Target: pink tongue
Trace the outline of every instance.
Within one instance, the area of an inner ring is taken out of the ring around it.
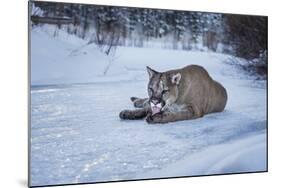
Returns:
[[[152,109],[152,115],[156,114],[160,112],[161,108],[157,107],[158,106],[154,106],[150,109]]]

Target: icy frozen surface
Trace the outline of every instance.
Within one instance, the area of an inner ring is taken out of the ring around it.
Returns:
[[[260,171],[266,170],[266,89],[264,84],[255,82],[223,61],[230,56],[214,53],[167,50],[152,48],[119,48],[116,54],[117,58],[107,75],[102,75],[104,65],[97,61],[97,70],[94,62],[90,70],[86,68],[94,61],[95,53],[102,62],[106,62],[106,58],[101,55],[99,51],[89,46],[77,50],[71,59],[69,54],[74,49],[68,49],[70,43],[60,46],[62,52],[57,55],[54,63],[51,56],[37,45],[46,36],[38,37],[39,33],[33,33],[32,50],[32,64],[31,79],[33,84],[31,88],[31,185],[63,184],[67,183],[94,182],[148,178],[224,173]],[[120,120],[118,115],[121,110],[134,108],[129,99],[132,96],[146,97],[147,74],[145,70],[146,64],[160,71],[182,67],[189,64],[198,64],[204,66],[213,78],[223,84],[228,92],[228,102],[224,112],[207,115],[197,120],[182,121],[160,125],[150,125],[143,121],[128,121]],[[71,71],[64,71],[70,58]],[[58,48],[57,43],[53,44],[46,45],[51,49]],[[89,81],[85,84],[71,84],[66,81],[78,83]],[[39,62],[41,54],[45,54],[43,62]]]

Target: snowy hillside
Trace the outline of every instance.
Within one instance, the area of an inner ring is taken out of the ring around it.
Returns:
[[[110,66],[108,72],[104,74],[110,59],[93,44],[86,46],[86,42],[73,36],[61,33],[54,38],[47,28],[35,28],[31,32],[31,185],[61,184],[83,182],[95,182],[149,178],[153,178],[210,174],[261,171],[267,170],[266,145],[267,119],[266,108],[267,104],[266,87],[264,83],[255,81],[233,66],[226,63],[232,56],[210,52],[182,51],[153,48],[140,48],[118,47],[114,60]],[[227,90],[229,98],[225,111],[221,113],[207,115],[200,119],[170,123],[162,125],[149,125],[144,121],[121,121],[118,116],[120,110],[133,108],[129,98],[133,96],[146,97],[146,86],[148,78],[145,68],[147,65],[159,71],[163,71],[182,67],[190,64],[196,64],[204,66],[212,77],[224,85]]]

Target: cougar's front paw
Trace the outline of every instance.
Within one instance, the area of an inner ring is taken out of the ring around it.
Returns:
[[[153,119],[151,114],[148,114],[145,119],[147,123],[152,124],[153,123]]]
[[[124,110],[120,112],[119,115],[120,119],[130,119],[131,115],[131,114],[130,110]]]
[[[160,114],[151,115],[150,113],[146,118],[146,122],[150,124],[161,123],[162,121],[163,115],[159,113]]]

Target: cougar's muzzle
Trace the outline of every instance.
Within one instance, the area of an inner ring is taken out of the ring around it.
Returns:
[[[152,115],[156,114],[161,112],[161,110],[165,104],[165,102],[161,99],[151,98],[150,101],[150,105],[152,113]]]

